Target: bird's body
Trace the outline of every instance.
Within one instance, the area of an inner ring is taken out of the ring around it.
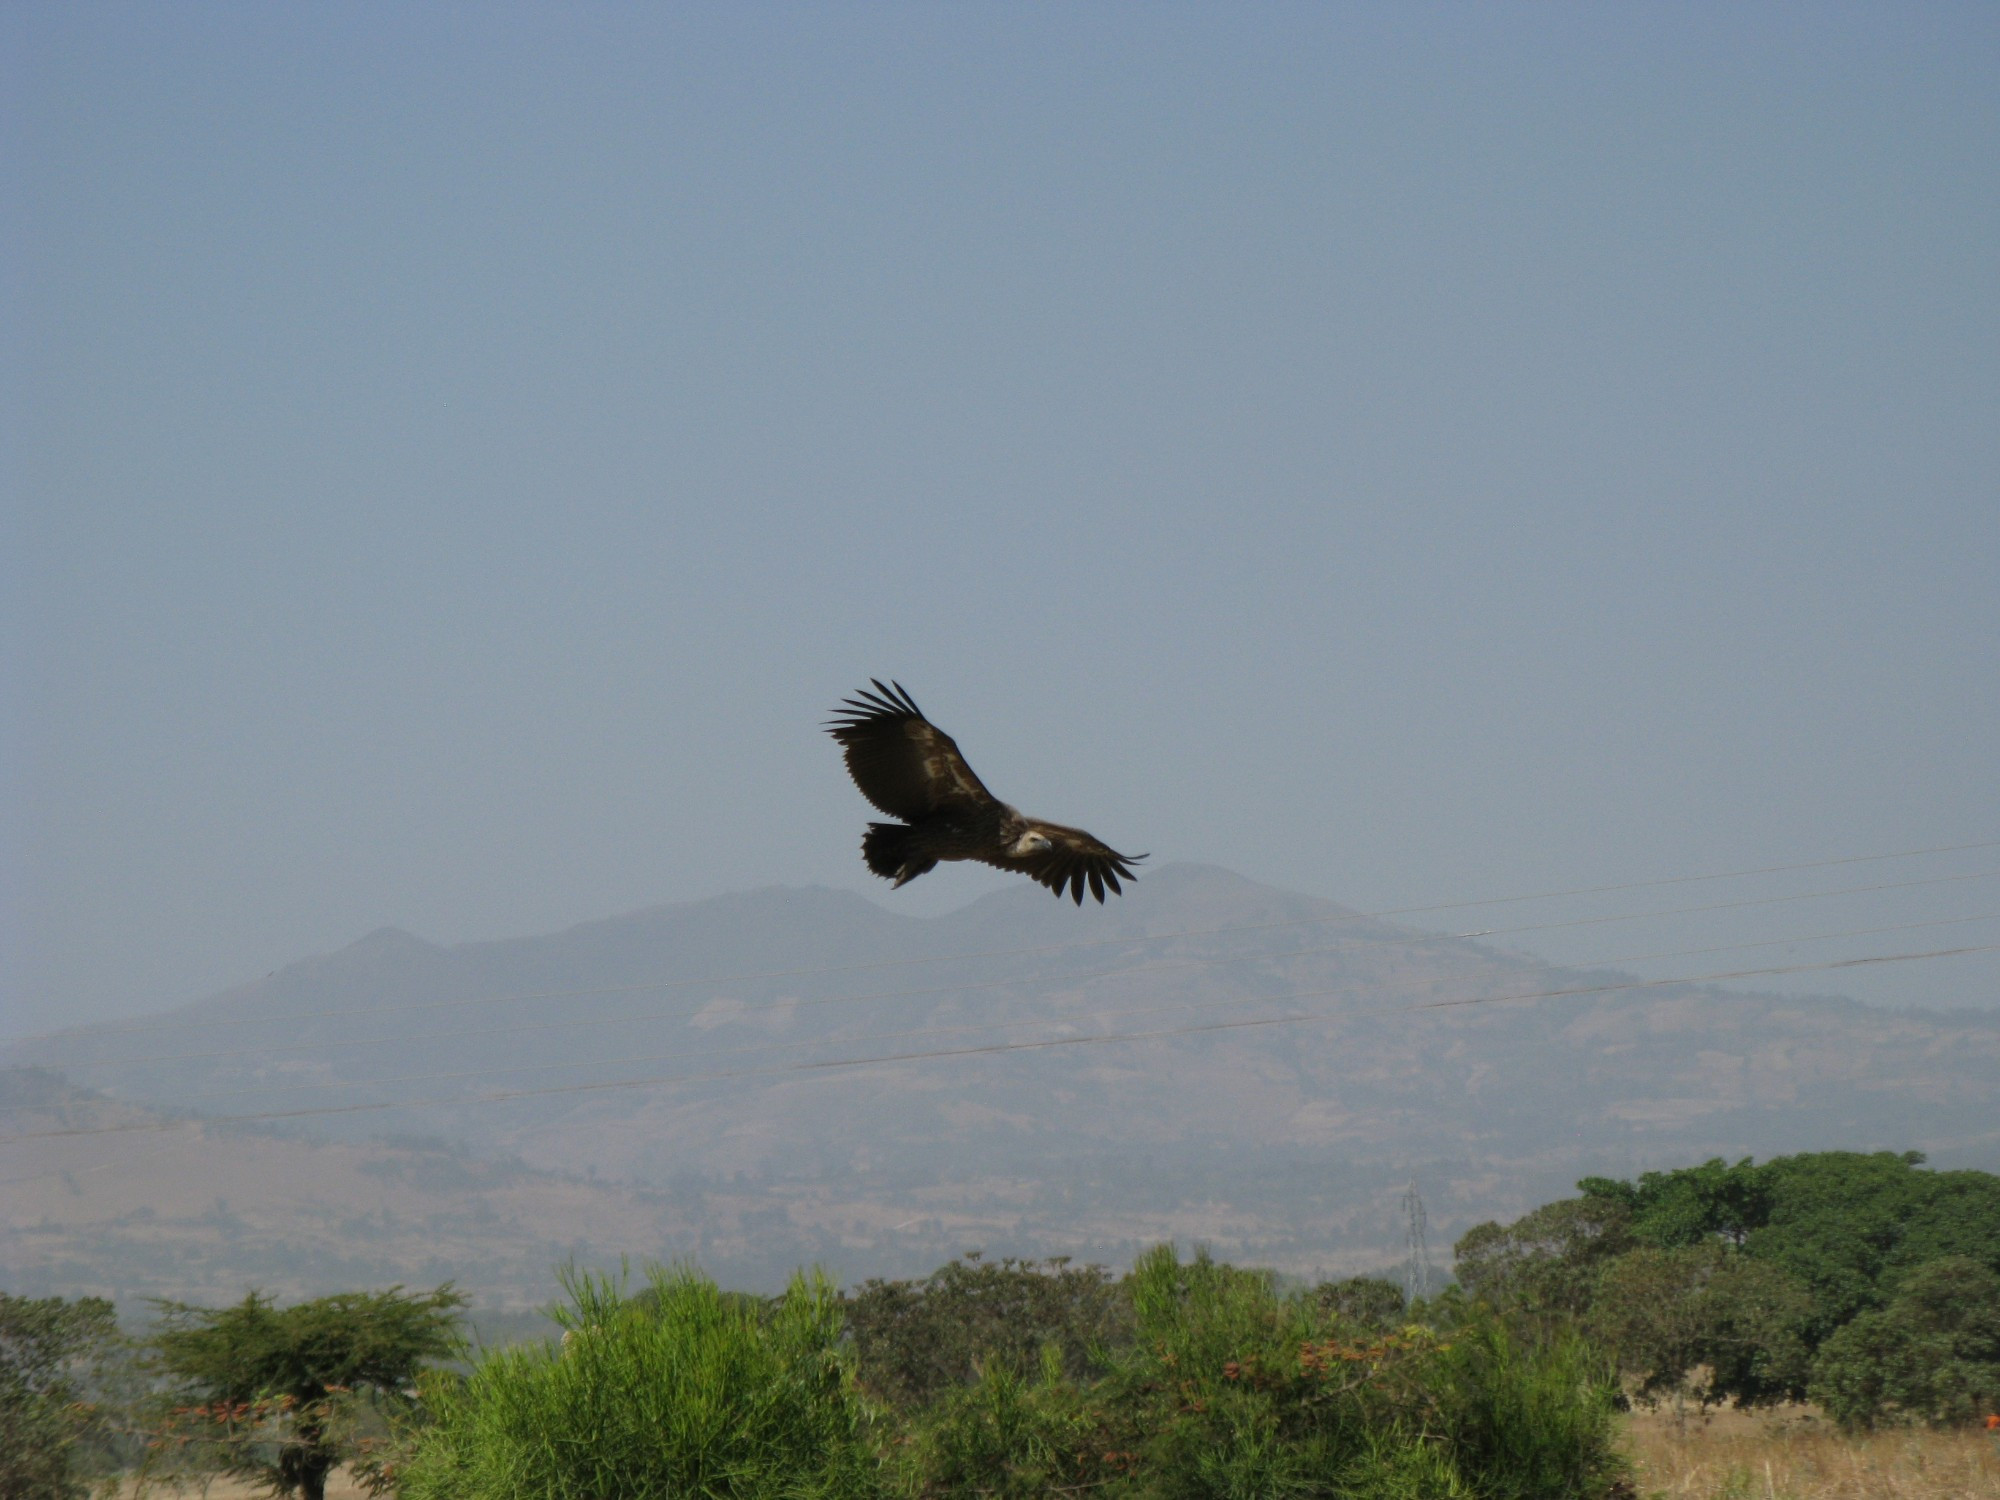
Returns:
[[[1146,856],[1124,856],[1084,831],[1027,817],[987,791],[948,735],[928,722],[900,684],[875,682],[873,688],[847,700],[827,728],[843,747],[848,768],[858,788],[874,806],[903,823],[871,823],[863,841],[864,860],[872,872],[900,886],[948,860],[975,860],[1028,875],[1061,896],[1066,887],[1080,905],[1086,884],[1101,903],[1106,885],[1119,894],[1119,880],[1136,878],[1130,866]]]

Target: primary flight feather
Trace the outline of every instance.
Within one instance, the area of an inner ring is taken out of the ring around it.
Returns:
[[[1080,906],[1086,885],[1101,904],[1107,888],[1121,894],[1120,879],[1136,879],[1132,866],[1147,856],[1120,854],[1085,831],[1028,817],[991,795],[948,735],[930,723],[901,685],[872,679],[874,691],[863,690],[846,700],[826,727],[843,748],[848,769],[860,792],[879,810],[903,822],[870,824],[861,846],[868,869],[899,887],[947,860],[975,860],[1028,875],[1060,896],[1066,888]]]

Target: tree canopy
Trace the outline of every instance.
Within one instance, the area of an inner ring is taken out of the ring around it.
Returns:
[[[2000,1177],[1979,1171],[1925,1171],[1922,1153],[1820,1152],[1777,1158],[1758,1166],[1747,1158],[1732,1165],[1716,1159],[1696,1167],[1643,1174],[1635,1183],[1588,1177],[1577,1185],[1587,1199],[1621,1207],[1630,1215],[1631,1235],[1640,1244],[1669,1249],[1720,1237],[1756,1258],[1782,1266],[1808,1288],[1813,1300],[1809,1333],[1815,1343],[1864,1310],[1887,1304],[1908,1272],[1945,1256],[1966,1256],[2000,1272]]]
[[[1543,1206],[1510,1225],[1482,1224],[1457,1244],[1459,1278],[1468,1291],[1520,1323],[1579,1323],[1610,1343],[1636,1392],[1684,1391],[1699,1369],[1702,1397],[1757,1401],[1819,1393],[1832,1413],[1851,1426],[1894,1420],[1958,1421],[1995,1396],[1979,1299],[2000,1272],[2000,1178],[1980,1171],[1927,1171],[1922,1153],[1820,1152],[1756,1162],[1716,1160],[1624,1181],[1593,1176],[1577,1184],[1582,1196]]]

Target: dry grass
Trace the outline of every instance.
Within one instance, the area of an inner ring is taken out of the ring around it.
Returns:
[[[1636,1461],[1637,1492],[1648,1500],[1925,1500],[2000,1500],[2000,1440],[1982,1431],[1943,1432],[1905,1431],[1847,1438],[1806,1408],[1787,1408],[1774,1413],[1713,1412],[1679,1421],[1669,1412],[1634,1414],[1627,1423],[1627,1446]]]
[[[1677,1422],[1669,1412],[1634,1414],[1627,1422],[1627,1446],[1636,1461],[1637,1490],[1643,1500],[2000,1500],[2000,1437],[1976,1431],[1944,1433],[1917,1431],[1848,1438],[1804,1408],[1791,1408],[1772,1414],[1719,1411]],[[263,1500],[269,1493],[238,1481],[216,1480],[207,1488],[205,1500]],[[342,1471],[330,1477],[326,1500],[364,1500],[365,1493]],[[154,1484],[143,1500],[176,1500],[175,1490]],[[179,1490],[178,1500],[195,1500],[201,1489]],[[128,1484],[123,1500],[137,1500]]]

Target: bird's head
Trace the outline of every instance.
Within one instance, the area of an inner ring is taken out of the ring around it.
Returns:
[[[1012,846],[1010,852],[1014,857],[1021,858],[1048,851],[1053,847],[1052,841],[1044,835],[1034,830],[1029,830],[1021,835]]]

